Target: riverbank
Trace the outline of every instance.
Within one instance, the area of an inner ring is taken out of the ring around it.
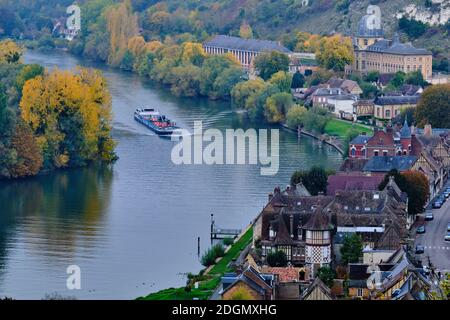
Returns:
[[[253,236],[253,225],[249,225],[238,237],[233,244],[228,247],[223,257],[218,259],[216,263],[206,269],[204,269],[197,275],[190,275],[189,282],[185,287],[165,289],[148,295],[148,296],[136,298],[138,300],[195,300],[193,299],[205,300],[209,299],[215,290],[219,285],[222,277],[224,273],[233,271],[229,266],[231,262],[236,260],[244,249],[245,250],[251,243]]]

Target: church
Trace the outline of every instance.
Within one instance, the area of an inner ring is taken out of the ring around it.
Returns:
[[[367,15],[363,16],[359,23],[357,32],[353,40],[355,57],[352,70],[366,75],[369,71],[377,71],[382,74],[392,74],[401,71],[407,73],[416,71],[420,71],[425,79],[432,79],[432,53],[425,49],[415,47],[410,43],[401,43],[398,34],[391,40],[385,39],[384,31],[382,27],[381,18],[381,11],[379,7],[371,5],[367,10]]]

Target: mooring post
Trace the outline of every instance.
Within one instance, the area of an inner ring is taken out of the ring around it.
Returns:
[[[302,126],[298,125],[297,130],[298,135],[298,139],[302,138],[301,137],[301,127]]]
[[[198,256],[200,256],[200,237],[198,237]]]
[[[211,231],[210,235],[211,245],[211,247],[213,243],[214,231],[214,214],[211,214]]]

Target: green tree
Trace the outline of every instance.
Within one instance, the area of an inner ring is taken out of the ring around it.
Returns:
[[[362,241],[360,237],[360,236],[355,233],[350,234],[352,235],[347,235],[344,237],[343,244],[340,250],[342,258],[342,260],[345,264],[352,263],[357,263],[362,255],[363,245]]]
[[[283,251],[279,250],[277,251],[271,252],[267,255],[266,259],[269,266],[274,267],[283,267],[287,266],[287,259],[286,255]]]
[[[332,172],[327,172],[324,168],[317,166],[313,166],[310,170],[304,171],[296,171],[292,174],[291,179],[291,185],[295,185],[301,182],[309,192],[313,195],[317,195],[321,192],[326,193],[328,182],[328,175]]]
[[[214,89],[214,94],[221,98],[225,99],[229,99],[233,88],[235,85],[243,81],[244,81],[244,74],[241,67],[231,67],[226,69],[215,79],[213,87]],[[212,98],[216,98],[210,93],[209,96]]]
[[[267,98],[265,108],[265,116],[266,120],[270,123],[277,123],[284,122],[285,118],[287,112],[294,103],[291,94],[285,92],[281,92],[273,95]]]
[[[405,83],[407,84],[419,86],[423,86],[422,87],[426,85],[426,81],[424,80],[423,75],[421,71],[415,71],[408,73],[406,76]]]
[[[182,96],[195,97],[199,95],[200,91],[200,84],[201,72],[199,67],[192,65],[188,65],[184,66],[179,66],[172,69],[171,74],[172,83],[171,90],[174,94],[178,96]]]
[[[374,99],[379,93],[379,89],[375,86],[370,83],[366,82],[364,82],[360,84],[360,86],[363,92],[361,96],[364,99]]]
[[[444,128],[449,127],[450,121],[450,84],[441,84],[427,87],[424,91],[417,106],[415,115],[418,126],[423,126],[427,124],[431,124],[434,127]]]
[[[273,74],[270,78],[268,82],[271,84],[275,85],[279,88],[280,92],[285,92],[290,94],[290,91],[292,83],[292,75],[288,73],[283,71],[279,71],[279,72]]]
[[[364,77],[364,81],[372,83],[374,82],[378,82],[380,74],[378,71],[369,71]]]
[[[298,88],[303,88],[303,87],[305,83],[305,78],[303,74],[298,71],[293,75],[291,88],[295,89]]]
[[[404,85],[406,79],[406,75],[404,72],[400,71],[399,70],[391,80],[389,83],[392,87],[397,88],[399,88]]]
[[[20,95],[21,95],[23,86],[24,86],[25,82],[36,77],[44,74],[45,69],[41,65],[35,64],[32,64],[28,65],[24,65],[21,69],[16,78],[15,84],[16,88]]]
[[[273,51],[269,53],[263,53],[259,55],[255,58],[254,64],[256,69],[258,70],[259,74],[262,79],[266,80],[270,79],[272,75],[280,71],[288,72],[289,68],[289,64],[290,62],[289,57],[285,54],[277,51]]]
[[[305,116],[304,121],[304,126],[307,131],[319,133],[323,133],[328,122],[330,118],[330,117],[327,112],[324,108],[316,107],[312,107],[314,108],[309,109]]]
[[[288,127],[296,129],[298,126],[303,124],[304,118],[307,112],[306,108],[302,106],[296,105],[289,109],[289,110],[286,116],[286,122]]]
[[[336,272],[332,269],[329,267],[320,267],[317,272],[317,276],[321,279],[324,284],[331,288],[333,286],[335,277],[336,277]]]
[[[238,83],[232,90],[231,95],[233,104],[239,108],[245,108],[247,99],[253,94],[261,90],[266,87],[265,82],[260,79],[256,79]]]

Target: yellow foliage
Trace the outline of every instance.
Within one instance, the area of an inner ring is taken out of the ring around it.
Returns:
[[[66,137],[68,130],[60,124],[61,118],[81,117],[80,130],[83,137],[83,143],[78,154],[85,159],[96,159],[104,150],[105,142],[110,143],[111,104],[111,100],[105,80],[97,70],[79,68],[77,73],[57,70],[43,76],[39,76],[26,82],[23,88],[23,96],[20,102],[21,115],[24,121],[29,124],[36,136],[37,142],[47,159],[52,161],[56,167],[64,167],[70,162],[68,150],[61,150],[60,144]]]
[[[181,59],[183,63],[188,63],[197,64],[201,63],[206,56],[206,52],[205,52],[203,47],[202,44],[198,43],[189,42],[185,42],[183,45]]]
[[[128,40],[128,50],[132,53],[134,57],[138,57],[145,53],[146,49],[146,42],[144,38],[142,36],[138,35],[139,36],[134,36]]]
[[[159,41],[149,41],[151,42],[146,43],[146,51],[149,52],[156,52],[157,50],[163,46],[163,44]]]
[[[241,38],[243,38],[248,39],[253,38],[253,32],[251,27],[247,22],[246,24],[245,22],[241,24],[239,34]]]
[[[21,58],[23,53],[23,48],[19,46],[13,41],[9,39],[5,39],[7,40],[0,41],[0,63],[17,63],[21,62]]]
[[[137,15],[132,12],[131,4],[129,0],[126,0],[117,6],[109,8],[106,12],[107,25],[110,36],[110,54],[108,60],[109,63],[113,65],[119,65],[128,47],[128,40],[138,34],[138,24]]]

